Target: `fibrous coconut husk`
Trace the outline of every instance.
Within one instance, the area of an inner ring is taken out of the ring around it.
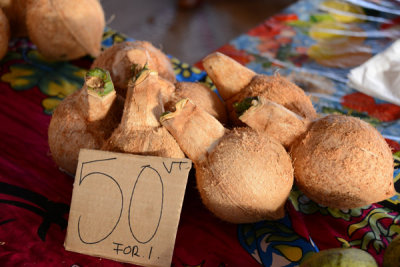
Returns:
[[[185,158],[184,154],[175,140],[167,130],[159,123],[158,119],[164,111],[161,99],[162,84],[158,76],[157,72],[149,70],[143,70],[135,81],[130,83],[128,87],[122,119],[120,124],[114,131],[110,138],[106,142],[101,149],[120,152],[125,152],[137,154],[176,158]]]
[[[234,104],[241,101],[246,98],[259,96],[281,105],[304,118],[311,120],[317,118],[316,112],[309,97],[305,94],[303,90],[293,83],[278,74],[274,75],[275,76],[256,75],[249,84],[233,97],[225,101],[228,109],[230,119],[234,125],[240,125],[241,123],[238,119],[235,111],[233,107]]]
[[[106,139],[110,137],[112,132],[120,122],[124,102],[122,98],[117,98],[109,108],[107,114],[100,119],[89,122],[86,116],[87,110],[84,105],[88,96],[85,88],[83,88],[63,100],[54,111],[48,130],[48,141],[52,157],[57,165],[69,173],[74,174],[77,166],[79,153],[80,149],[84,148],[91,149],[100,149]]]
[[[203,109],[194,104],[194,102],[189,99],[182,99],[176,103],[175,111],[170,113],[164,114],[160,119],[161,124],[174,136],[181,148],[190,159],[195,162],[198,162],[208,154],[224,135],[225,133],[225,129],[221,123],[214,117]]]
[[[2,8],[9,21],[10,26],[11,30],[11,35],[14,37],[24,37],[28,36],[26,22],[26,10],[27,0],[0,0],[0,8]]]
[[[295,113],[276,103],[268,100],[263,97],[259,97],[255,99],[248,99],[251,101],[251,105],[239,118],[240,120],[253,129],[263,134],[265,134],[276,139],[280,143],[287,149],[289,149],[292,143],[308,129],[310,122],[309,120],[303,118]]]
[[[334,208],[346,209],[360,207],[392,197],[395,193],[393,178],[393,160],[390,148],[378,131],[367,123],[357,118],[341,115],[330,115],[314,122],[308,131],[292,145],[291,153],[294,165],[296,182],[300,189],[311,199],[323,205]]]
[[[249,128],[240,128],[229,131],[224,128],[221,123],[208,113],[195,105],[189,99],[183,99],[177,103],[175,112],[161,116],[161,122],[175,138],[190,159],[195,163],[197,186],[203,202],[208,209],[221,219],[234,223],[243,223],[254,222],[266,219],[277,219],[284,217],[284,205],[291,189],[293,182],[293,169],[290,157],[281,144],[274,139],[260,134]]]
[[[10,32],[9,23],[7,18],[3,12],[1,8],[0,9],[0,60],[4,57],[7,52],[8,48],[8,44],[10,36]]]
[[[105,25],[104,12],[98,0],[28,0],[26,15],[26,20],[29,36],[31,40],[37,47],[40,52],[48,59],[61,60],[68,60],[75,59],[88,54],[94,57],[100,53],[100,49],[102,37]]]
[[[203,65],[207,73],[217,88],[222,98],[226,100],[232,97],[238,93],[245,87],[249,84],[252,79],[256,74],[255,72],[248,68],[231,58],[219,52],[215,52],[205,57],[202,61]]]
[[[284,206],[293,184],[293,169],[290,157],[282,146],[276,140],[260,134],[248,128],[238,128],[227,133],[208,156],[206,161],[197,164],[196,169],[197,186],[204,204],[217,216],[226,221],[234,223],[249,223],[267,219],[272,220],[284,217]]]

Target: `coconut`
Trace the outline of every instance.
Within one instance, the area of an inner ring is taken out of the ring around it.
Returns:
[[[0,8],[2,8],[9,21],[11,30],[11,33],[13,37],[24,37],[28,35],[27,31],[26,20],[26,5],[28,0],[0,0]]]
[[[223,124],[227,124],[228,120],[225,105],[214,91],[210,90],[210,88],[201,83],[185,82],[179,82],[175,84],[176,89],[171,95],[169,99],[168,103],[165,104],[165,109],[170,110],[174,109],[176,103],[180,100],[185,98],[189,98],[195,105],[202,108],[217,119]]]
[[[373,256],[366,251],[358,248],[332,248],[330,249],[322,250],[316,253],[312,254],[303,261],[301,263],[300,267],[333,267],[331,266],[340,267],[378,267],[378,266]]]
[[[235,112],[233,105],[249,97],[262,96],[272,101],[282,105],[288,109],[301,116],[308,119],[313,119],[317,116],[315,110],[309,97],[305,94],[303,90],[285,78],[277,74],[271,77],[264,75],[258,75],[253,72],[244,66],[236,62],[227,56],[217,52],[208,56],[203,60],[203,64],[207,73],[216,86],[223,99],[225,100],[231,122],[235,125],[242,125]]]
[[[8,48],[8,44],[10,36],[10,32],[9,23],[7,18],[3,12],[1,8],[0,9],[0,60],[4,57],[7,52]]]
[[[29,0],[27,4],[26,17],[26,22],[30,39],[37,47],[40,52],[48,59],[61,60],[68,60],[75,59],[88,54],[94,57],[100,53],[100,49],[102,37],[105,25],[104,13],[100,3],[96,0]]]
[[[341,115],[329,115],[313,122],[306,133],[292,144],[291,152],[295,173],[296,182],[299,188],[311,199],[323,205],[334,208],[346,209],[360,207],[392,197],[395,193],[393,178],[394,168],[392,154],[388,145],[378,131],[369,124],[357,118]]]
[[[86,82],[82,89],[65,98],[58,106],[55,110],[50,123],[48,131],[48,140],[51,154],[56,164],[64,170],[72,174],[75,173],[78,161],[79,152],[81,148],[94,149],[100,149],[107,138],[111,136],[112,131],[117,127],[122,115],[123,103],[123,98],[117,97],[108,73],[98,69],[95,69],[88,72],[86,76]],[[99,78],[94,80],[92,78]]]
[[[156,71],[145,69],[138,74],[134,81],[131,81],[128,87],[122,119],[119,125],[101,149],[122,152],[127,152],[137,154],[176,158],[185,158],[184,154],[175,140],[167,130],[159,124],[158,119],[164,111],[163,105],[161,99],[162,87],[164,84]]]
[[[275,140],[248,128],[237,128],[230,131],[225,129],[215,118],[202,109],[197,107],[187,98],[177,103],[175,112],[166,114],[160,118],[161,122],[176,139],[182,148],[195,165],[197,185],[200,195],[205,206],[218,217],[223,220],[234,223],[248,223],[268,219],[278,219],[284,217],[284,206],[293,183],[293,170],[290,158],[283,146]]]
[[[142,69],[146,65],[150,69],[157,71],[160,77],[164,78],[164,79],[173,83],[176,81],[174,72],[170,61],[166,55],[160,50],[154,47],[151,43],[144,41],[136,41],[132,42],[124,42],[115,44],[101,53],[95,60],[92,65],[92,67],[100,67],[109,71],[114,82],[117,92],[125,98],[129,80],[132,76],[132,72]],[[170,94],[174,89],[172,83],[170,86]]]

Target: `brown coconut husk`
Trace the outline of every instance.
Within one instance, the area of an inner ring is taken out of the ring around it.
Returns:
[[[282,146],[276,140],[260,134],[248,128],[239,128],[228,132],[208,156],[206,161],[200,164],[196,171],[198,188],[204,204],[216,215],[223,220],[234,223],[249,223],[267,219],[274,220],[284,217],[284,206],[293,184],[293,169],[290,157]]]
[[[187,98],[189,99],[197,106],[204,109],[207,112],[213,116],[223,124],[227,124],[228,120],[225,105],[218,96],[215,92],[205,85],[200,83],[186,82],[179,82],[175,84],[176,89],[170,97],[168,103],[165,104],[165,110],[173,110],[177,102],[182,99]]]
[[[132,69],[135,65],[137,69],[142,69],[146,64],[148,68],[158,72],[159,76],[172,83],[174,83],[176,80],[172,65],[167,56],[160,50],[154,47],[151,43],[144,41],[136,41],[132,42],[124,42],[115,44],[101,53],[95,60],[92,65],[92,68],[99,67],[109,71],[114,82],[117,92],[124,97],[125,97],[129,81],[132,76]],[[171,84],[169,90],[167,90],[167,98],[174,89],[173,84]]]
[[[0,8],[2,8],[10,23],[11,33],[12,37],[24,37],[28,36],[27,28],[26,23],[26,5],[28,0],[0,0]]]
[[[10,32],[9,23],[7,18],[3,12],[1,8],[0,9],[0,60],[4,57],[8,50],[8,44],[10,36]]]
[[[61,60],[69,60],[78,58],[87,54],[96,57],[100,52],[101,41],[105,25],[104,13],[101,4],[96,0],[28,0],[26,15],[26,22],[30,39],[37,47],[40,52],[48,59]]]
[[[175,112],[164,114],[160,119],[160,121],[165,128],[173,135],[184,152],[192,161],[197,162],[201,161],[213,148],[218,143],[219,139],[223,137],[225,133],[225,129],[221,123],[214,117],[203,109],[197,106],[190,99],[184,99],[176,103]]]
[[[297,185],[309,198],[323,205],[334,208],[346,209],[360,207],[392,197],[395,193],[393,181],[393,160],[390,148],[377,130],[367,123],[357,118],[341,115],[330,115],[314,122],[303,138],[299,138],[292,146],[291,153],[295,170],[295,177]]]
[[[226,221],[234,223],[246,223],[259,221],[265,219],[278,219],[284,217],[284,205],[291,189],[293,182],[293,170],[290,158],[284,148],[276,140],[260,134],[248,128],[235,129],[228,132],[223,127],[215,118],[202,109],[197,107],[188,98],[177,103],[176,112],[164,115],[161,119],[162,124],[171,132],[187,155],[195,163],[197,184],[204,205],[217,216]]]
[[[227,56],[219,52],[215,52],[205,57],[202,61],[203,65],[207,73],[217,88],[222,98],[226,100],[232,97],[241,91],[245,87],[249,84],[252,79],[256,74],[255,72],[247,68],[238,62]]]
[[[94,149],[100,149],[103,145],[104,141],[111,136],[111,134],[120,122],[124,102],[122,98],[115,98],[114,102],[105,106],[97,112],[97,119],[93,115],[94,111],[90,113],[92,116],[89,122],[87,116],[89,113],[87,108],[84,103],[87,103],[87,90],[84,86],[84,88],[65,98],[58,106],[54,112],[48,130],[48,141],[52,157],[57,165],[69,173],[74,174],[77,168],[79,152],[81,148]]]
[[[272,101],[282,105],[288,109],[301,116],[310,120],[316,118],[316,113],[309,97],[305,94],[303,90],[285,78],[277,74],[271,77],[264,75],[258,75],[251,70],[225,55],[217,52],[209,55],[203,61],[203,65],[207,73],[217,88],[221,96],[225,100],[229,118],[232,124],[238,126],[244,125],[237,117],[233,105],[237,102],[239,102],[249,97],[262,96]]]
[[[158,76],[157,72],[149,70],[143,70],[135,81],[130,83],[126,96],[123,114],[120,125],[115,130],[111,136],[101,149],[106,150],[164,157],[179,158],[185,158],[184,154],[175,140],[165,128],[160,125],[158,119],[164,111],[161,99],[162,84]]]
[[[315,119],[317,116],[316,112],[309,97],[305,94],[303,90],[293,83],[276,73],[274,76],[258,75],[254,76],[249,85],[244,88],[236,95],[226,101],[229,117],[234,125],[242,125],[234,109],[234,104],[243,100],[246,98],[259,96],[281,105],[304,118],[311,120]]]
[[[310,124],[309,120],[303,118],[295,113],[276,103],[268,100],[262,97],[251,100],[251,105],[239,118],[240,120],[253,129],[263,134],[265,134],[276,139],[280,143],[287,149],[289,149],[292,143],[307,130]]]

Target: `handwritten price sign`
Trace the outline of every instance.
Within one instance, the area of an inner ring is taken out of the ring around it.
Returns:
[[[187,159],[176,159],[115,153],[84,149],[80,151],[78,167],[75,180],[65,246],[66,250],[132,263],[148,266],[170,266],[174,247],[176,234],[188,175],[192,162]]]

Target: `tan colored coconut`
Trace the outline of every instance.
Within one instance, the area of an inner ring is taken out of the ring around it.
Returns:
[[[116,87],[117,92],[121,95],[125,97],[129,80],[132,76],[132,72],[136,69],[142,69],[146,64],[149,69],[157,71],[161,77],[172,83],[176,81],[172,65],[167,56],[160,50],[154,47],[151,43],[144,41],[136,41],[132,42],[124,42],[115,44],[101,53],[95,60],[92,65],[92,67],[100,67],[109,71]],[[170,88],[170,93],[175,89],[171,83]]]
[[[273,137],[286,145],[286,149],[290,149],[295,171],[295,180],[301,190],[311,199],[319,203],[330,207],[346,209],[360,207],[389,198],[395,194],[393,182],[393,160],[390,148],[377,130],[367,123],[357,118],[341,115],[329,115],[323,118],[312,121],[302,118],[280,105],[260,97],[241,102],[239,107],[244,112],[239,118],[248,125],[262,134]]]
[[[253,129],[259,132],[274,138],[279,142],[287,149],[289,149],[292,143],[307,130],[310,124],[309,120],[302,117],[282,106],[263,97],[256,97],[252,98],[248,98],[236,105],[237,111],[243,113],[238,114],[240,120]]]
[[[7,18],[3,12],[1,8],[0,9],[0,60],[4,57],[7,52],[8,48],[8,41],[9,43],[10,34],[9,23]]]
[[[179,82],[175,84],[176,89],[171,95],[168,102],[164,105],[166,110],[172,110],[175,108],[175,104],[180,100],[184,98],[188,98],[197,106],[202,108],[217,119],[223,124],[227,124],[228,120],[225,105],[214,91],[210,90],[210,88],[205,85],[200,83],[186,82]]]
[[[135,81],[131,81],[128,87],[123,114],[121,122],[101,149],[105,150],[155,156],[177,158],[184,158],[185,156],[177,143],[170,133],[163,127],[159,123],[158,119],[164,111],[161,95],[163,83],[163,79],[158,77],[158,72],[146,69],[139,73]]]
[[[284,206],[293,184],[293,170],[290,158],[284,148],[275,140],[248,128],[237,128],[230,131],[225,129],[215,118],[200,108],[195,106],[190,100],[185,99],[177,103],[176,111],[162,116],[160,120],[176,139],[182,148],[195,165],[197,185],[200,195],[205,206],[218,217],[226,221],[234,223],[245,223],[254,222],[266,219],[278,219],[284,217]]]
[[[96,0],[29,0],[27,5],[26,16],[26,20],[29,36],[31,40],[37,47],[40,52],[48,59],[61,60],[69,60],[78,58],[87,54],[95,57],[100,53],[100,49],[102,37],[105,25],[104,13],[101,4]]]
[[[117,96],[109,76],[104,77],[105,72],[95,69],[88,72],[85,84],[82,89],[67,97],[60,103],[54,112],[48,130],[48,140],[51,154],[55,162],[59,167],[72,174],[75,173],[78,161],[79,152],[81,148],[94,149],[100,149],[103,145],[104,141],[111,136],[112,131],[116,128],[121,119],[123,107],[123,99]],[[101,76],[101,81],[94,81],[92,78]]]
[[[0,0],[0,8],[2,8],[9,21],[11,30],[11,35],[14,37],[24,37],[28,36],[26,22],[26,5],[28,0]]]
[[[317,116],[315,110],[309,97],[305,94],[303,90],[285,78],[277,74],[271,77],[264,75],[258,75],[244,66],[236,62],[227,56],[220,53],[216,52],[203,59],[203,66],[225,101],[231,122],[235,125],[242,125],[238,119],[234,108],[234,104],[243,100],[249,97],[262,96],[272,101],[282,105],[286,108],[303,117],[309,119],[313,119]]]
[[[309,129],[302,138],[297,139],[292,146],[291,152],[295,173],[296,182],[300,189],[312,200],[329,207],[344,209],[360,207],[392,197],[395,193],[393,178],[393,160],[390,148],[378,131],[367,123],[357,118],[341,115],[329,115],[312,123]]]

